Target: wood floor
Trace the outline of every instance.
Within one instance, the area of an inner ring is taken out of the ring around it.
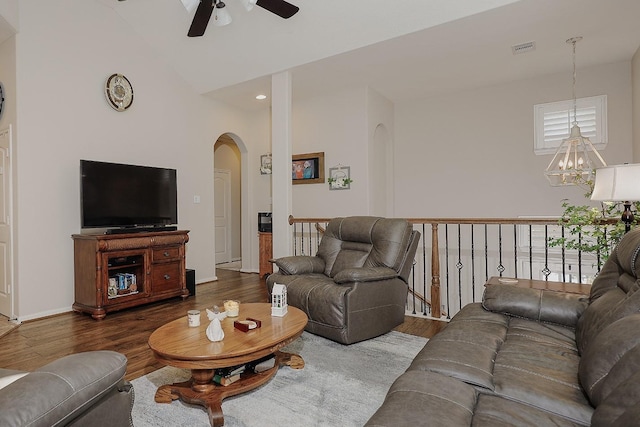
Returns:
[[[197,285],[196,296],[185,299],[178,298],[108,314],[104,320],[100,321],[93,320],[90,316],[72,312],[26,322],[0,339],[0,367],[7,369],[32,370],[65,355],[84,351],[108,349],[118,351],[126,355],[128,359],[127,379],[131,380],[163,367],[155,359],[147,343],[150,334],[161,325],[182,316],[190,309],[198,309],[203,311],[216,305],[222,306],[224,299],[237,299],[243,302],[268,302],[265,281],[259,279],[258,275],[219,269],[217,271],[218,281]],[[407,316],[405,322],[395,329],[401,332],[430,338],[442,329],[446,323]]]

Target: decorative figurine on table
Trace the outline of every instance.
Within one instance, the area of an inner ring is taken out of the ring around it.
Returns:
[[[206,330],[207,337],[210,341],[215,342],[222,341],[224,337],[224,332],[222,329],[220,321],[218,318],[214,318],[210,323]]]
[[[285,285],[275,283],[272,289],[271,296],[271,316],[283,317],[287,312],[287,290]]]
[[[207,337],[210,341],[215,342],[221,341],[224,337],[224,332],[221,326],[220,320],[226,318],[226,312],[220,313],[218,307],[214,305],[213,310],[206,309],[207,315],[210,321],[210,325],[207,327],[206,332]]]

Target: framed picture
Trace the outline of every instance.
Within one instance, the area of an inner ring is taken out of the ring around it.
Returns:
[[[292,184],[303,184],[324,183],[324,152],[316,152],[318,153],[313,153],[294,155],[292,157]]]
[[[335,167],[329,168],[329,176],[328,181],[330,190],[346,190],[350,189],[350,185],[352,181],[350,177],[350,166],[339,166]]]
[[[262,174],[272,174],[272,158],[271,154],[264,154],[266,155],[261,155],[260,172]]]

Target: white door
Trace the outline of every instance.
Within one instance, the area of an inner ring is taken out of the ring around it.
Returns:
[[[231,253],[231,170],[215,169],[214,174],[214,202],[215,224],[215,240],[216,264],[231,262],[232,258]]]
[[[12,288],[13,271],[12,270],[12,239],[11,218],[10,218],[12,203],[12,175],[11,160],[12,132],[10,127],[0,131],[0,313],[10,318],[14,317],[13,307]]]

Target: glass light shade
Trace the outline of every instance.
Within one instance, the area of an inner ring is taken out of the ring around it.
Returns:
[[[612,201],[616,202],[633,201],[640,201],[640,164],[623,164],[597,169],[593,192],[591,196],[591,200],[600,201]]]
[[[228,12],[224,3],[220,1],[220,2],[216,3],[213,20],[213,24],[217,26],[224,26],[230,24],[232,21],[231,15]]]
[[[577,185],[586,185],[594,179],[594,170],[607,166],[606,164],[589,139],[582,136],[579,126],[574,123],[569,138],[564,139],[555,154],[544,173],[552,186]]]
[[[257,2],[257,0],[242,0],[242,3],[245,8],[247,11],[251,11],[256,4]]]
[[[182,3],[186,10],[190,13],[194,11],[197,7],[200,1],[201,0],[181,0]]]

